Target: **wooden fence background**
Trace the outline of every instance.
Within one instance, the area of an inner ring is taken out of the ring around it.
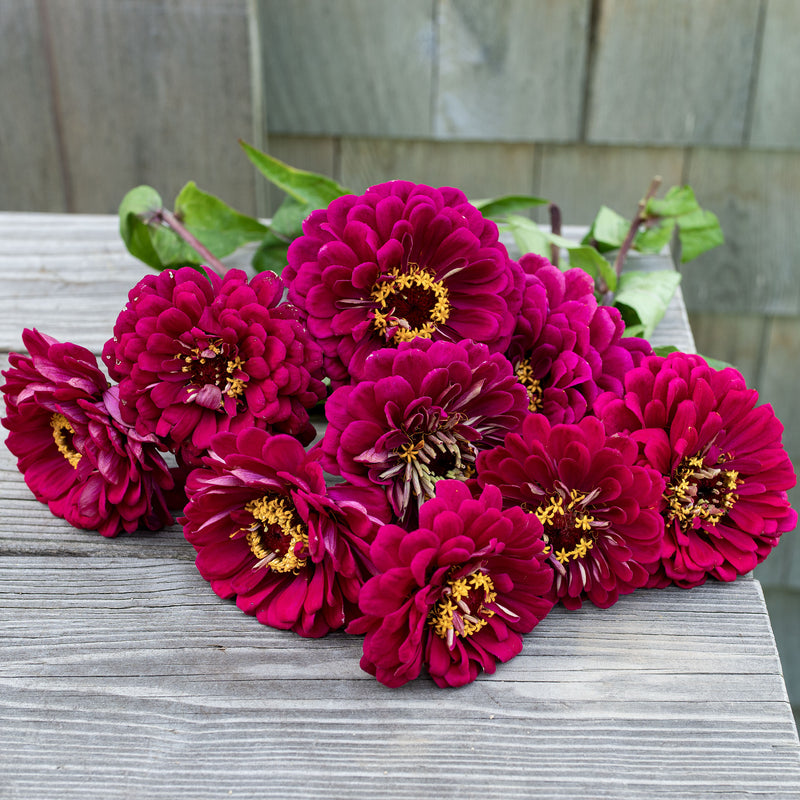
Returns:
[[[787,448],[800,465],[800,230],[797,198],[800,190],[800,2],[793,0],[198,0],[0,0],[0,209],[113,213],[127,189],[144,182],[156,187],[169,203],[188,179],[246,212],[268,215],[279,199],[256,174],[235,143],[241,137],[298,166],[327,173],[354,190],[395,177],[462,187],[472,198],[524,191],[547,197],[561,205],[566,223],[588,223],[602,202],[629,216],[655,173],[663,175],[665,186],[689,182],[703,205],[719,214],[728,243],[684,268],[684,291],[700,352],[735,363],[785,422]],[[800,706],[800,542],[789,534],[771,559],[760,569],[794,707]]]

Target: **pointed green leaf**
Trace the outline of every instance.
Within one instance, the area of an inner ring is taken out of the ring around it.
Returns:
[[[724,243],[724,237],[717,217],[712,212],[698,208],[697,210],[681,216],[677,220],[679,238],[681,245],[681,262],[685,263],[705,252]]]
[[[660,221],[651,227],[640,230],[634,238],[633,249],[643,253],[660,253],[666,245],[668,245],[675,229],[676,223],[675,219],[671,218],[660,219]]]
[[[577,246],[568,247],[569,266],[581,268],[592,276],[596,282],[601,281],[607,286],[609,291],[614,292],[617,287],[617,276],[612,265],[595,249],[589,245]]]
[[[643,338],[649,338],[662,318],[675,291],[680,282],[680,274],[672,270],[658,270],[646,272],[637,271],[625,272],[620,277],[614,303],[621,313],[626,326],[643,325]]]
[[[734,366],[728,362],[721,360],[712,358],[699,353],[698,354],[699,356],[704,359],[711,368],[716,370],[720,370]],[[670,345],[666,345],[653,348],[655,355],[664,356],[674,352],[680,352],[678,347]]]
[[[645,212],[646,216],[674,217],[689,213],[698,209],[699,205],[690,185],[671,187],[663,199],[651,198],[647,203]]]
[[[287,263],[287,255],[288,243],[284,240],[271,233],[268,233],[254,255],[252,261],[253,268],[258,272],[270,270],[277,274],[281,273]]]
[[[240,140],[240,144],[251,161],[267,179],[301,204],[309,206],[311,210],[325,207],[336,198],[349,193],[349,191],[328,177],[292,167]]]
[[[497,221],[502,220],[512,215],[517,214],[532,207],[550,203],[545,199],[530,195],[507,195],[498,198],[474,200],[472,204],[480,210],[484,217]]]
[[[529,218],[517,215],[510,215],[502,226],[503,230],[510,230],[521,254],[532,253],[544,256],[549,258],[550,251],[548,234]]]
[[[194,182],[189,182],[182,189],[175,201],[175,213],[190,232],[194,235],[218,258],[230,254],[246,243],[262,239],[269,229],[257,220],[236,211],[218,198],[199,189]]]
[[[593,241],[597,242],[597,249],[601,252],[620,248],[626,237],[631,223],[619,214],[603,204],[598,212],[587,234],[582,241],[585,245]]]

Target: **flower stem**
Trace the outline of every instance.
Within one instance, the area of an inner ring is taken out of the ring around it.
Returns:
[[[151,219],[161,221],[169,227],[204,259],[207,265],[211,267],[221,275],[223,275],[229,270],[220,260],[187,229],[174,213],[165,208],[161,208]]]
[[[549,203],[549,210],[551,231],[554,235],[561,236],[561,214],[560,207],[554,203]],[[559,260],[559,247],[555,244],[550,244],[551,258],[551,262],[554,266],[558,266]]]
[[[646,220],[645,211],[648,202],[656,193],[662,181],[662,176],[656,175],[652,180],[646,194],[639,202],[636,214],[633,219],[630,226],[625,239],[618,252],[614,264],[614,268],[618,279],[621,274],[624,263],[640,225]]]

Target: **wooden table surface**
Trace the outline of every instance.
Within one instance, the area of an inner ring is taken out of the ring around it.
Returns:
[[[800,748],[760,587],[752,577],[693,589],[643,590],[622,598],[612,609],[554,610],[525,640],[523,654],[461,690],[440,690],[424,678],[395,691],[383,687],[359,668],[360,638],[338,634],[314,641],[265,627],[215,596],[194,567],[192,550],[178,527],[106,540],[95,533],[73,529],[33,499],[5,446],[0,451],[0,798],[339,798],[716,798],[799,798]],[[33,327],[99,352],[131,287],[146,270],[123,250],[115,217],[0,213],[0,344],[4,369],[9,351],[20,350],[22,327]],[[694,347],[679,296],[658,331],[657,342]]]

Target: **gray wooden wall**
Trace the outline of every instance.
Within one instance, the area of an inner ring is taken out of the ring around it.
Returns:
[[[529,191],[559,203],[567,223],[588,223],[602,202],[630,215],[654,174],[662,174],[666,186],[687,181],[721,220],[728,244],[684,267],[684,290],[700,352],[735,363],[785,423],[787,448],[800,466],[800,223],[797,198],[800,185],[800,4],[796,0],[163,0],[0,0],[0,209],[113,213],[127,189],[149,182],[169,201],[190,178],[245,212],[268,215],[280,199],[256,175],[235,143],[241,137],[296,165],[327,173],[354,190],[394,177],[458,186],[474,197]],[[800,544],[795,533],[760,570],[794,702],[800,705]]]

